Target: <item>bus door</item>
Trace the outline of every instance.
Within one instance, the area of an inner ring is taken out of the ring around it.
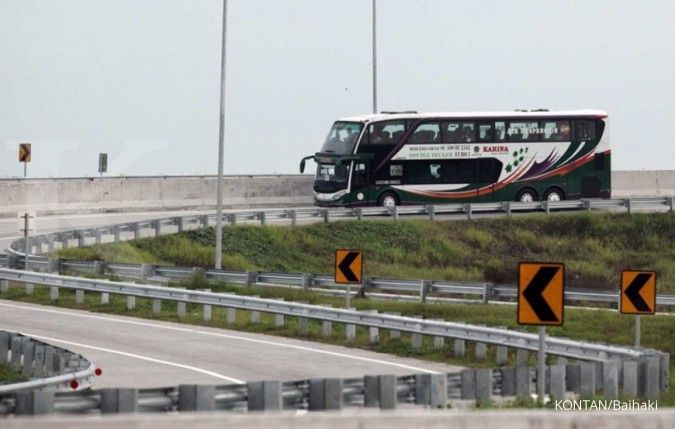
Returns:
[[[369,203],[371,199],[370,184],[370,162],[366,160],[354,161],[352,172],[351,186],[350,192],[351,196],[350,203],[360,205]]]
[[[475,165],[476,201],[481,202],[490,202],[495,201],[495,183],[498,177],[500,169],[499,161],[494,158],[481,158],[476,160]]]

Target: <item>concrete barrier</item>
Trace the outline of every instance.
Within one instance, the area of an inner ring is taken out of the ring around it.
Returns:
[[[0,216],[15,216],[19,211],[34,210],[40,215],[65,213],[110,212],[142,210],[190,209],[215,207],[217,181],[215,176],[131,176],[126,177],[30,179],[0,179]],[[243,207],[309,205],[313,204],[312,191],[313,175],[269,175],[225,176],[224,203],[227,208]],[[612,171],[612,197],[664,196],[675,194],[675,170],[655,171]]]
[[[34,210],[40,215],[46,214],[99,212],[201,208],[213,208],[216,203],[217,180],[215,176],[151,176],[145,177],[71,178],[43,179],[0,179],[0,216],[16,216],[17,211]],[[224,204],[228,207],[311,205],[313,176],[309,175],[255,175],[251,176],[224,176]]]

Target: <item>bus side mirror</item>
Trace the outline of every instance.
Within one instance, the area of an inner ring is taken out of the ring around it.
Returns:
[[[300,163],[300,173],[304,173],[305,167],[305,159],[302,159]]]

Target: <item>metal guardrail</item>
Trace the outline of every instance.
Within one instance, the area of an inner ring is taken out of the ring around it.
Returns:
[[[145,264],[124,264],[95,261],[56,260],[38,256],[34,256],[29,259],[29,269],[57,273],[62,270],[75,273],[118,276],[123,278],[148,279],[164,281],[185,279],[195,275],[211,280],[236,284],[291,287],[329,294],[346,294],[346,285],[336,284],[333,277],[308,273],[263,272],[207,269],[192,267],[156,266]],[[430,280],[366,278],[358,293],[363,296],[381,299],[404,300],[413,300],[423,302],[439,302],[465,300],[472,301],[480,300],[484,303],[514,301],[517,297],[517,287],[512,284],[496,284],[484,282],[457,282]],[[613,305],[618,304],[621,290],[577,289],[569,289],[565,290],[565,301],[592,305],[598,303]],[[675,308],[675,294],[658,293],[656,298],[657,306],[661,308]],[[10,263],[10,256],[0,254],[0,266],[17,267],[18,263]]]
[[[297,317],[301,319],[322,321],[406,332],[418,336],[421,343],[421,336],[442,337],[529,351],[538,351],[538,336],[534,334],[500,328],[470,325],[462,323],[419,319],[418,318],[334,308],[307,304],[229,294],[190,290],[159,286],[38,273],[9,269],[0,269],[0,282],[4,282],[2,289],[6,290],[8,281],[18,282],[31,285],[46,286],[56,289],[56,297],[59,288],[143,298],[245,310]],[[564,338],[547,337],[546,342],[547,354],[591,361],[604,361],[610,359],[635,359],[652,354],[647,350],[636,350],[631,348],[578,341]]]
[[[19,333],[4,331],[0,331],[0,363],[7,363],[15,370],[19,371],[29,380],[15,383],[0,385],[0,396],[12,392],[43,390],[80,390],[90,387],[97,372],[95,365],[79,354],[43,342]]]
[[[103,414],[139,412],[210,411],[246,412],[254,411],[306,410],[310,411],[337,410],[352,406],[389,410],[397,408],[401,404],[415,405],[433,408],[445,408],[454,401],[474,401],[479,404],[487,404],[496,398],[530,400],[539,373],[526,366],[470,369],[450,373],[418,374],[397,377],[393,375],[366,376],[362,378],[322,378],[291,381],[258,381],[235,385],[185,385],[146,389],[118,388],[61,393],[47,392],[22,392],[0,396],[0,415],[41,415],[54,413]],[[620,392],[625,397],[641,397],[656,398],[666,387],[658,377],[646,378],[641,385],[637,365],[620,366],[615,360],[602,363],[558,364],[545,367],[548,382],[546,392],[554,400],[565,399],[571,393],[577,396],[592,397],[601,391],[605,399],[618,399]],[[648,372],[659,368],[647,364]]]

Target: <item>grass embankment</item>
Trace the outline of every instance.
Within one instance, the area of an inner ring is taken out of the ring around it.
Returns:
[[[28,379],[19,371],[12,368],[9,364],[5,363],[0,363],[0,384],[6,384],[20,382]]]
[[[658,272],[659,291],[675,291],[675,217],[674,213],[656,214],[607,214],[582,213],[571,215],[535,215],[506,219],[485,219],[470,221],[399,221],[340,222],[292,227],[233,226],[223,229],[223,267],[227,269],[327,273],[332,273],[335,248],[359,248],[365,250],[365,275],[395,278],[414,278],[465,281],[515,282],[518,261],[556,261],[566,263],[567,287],[605,288],[614,289],[618,287],[620,271],[626,268],[652,269]],[[211,267],[214,259],[215,232],[212,227],[177,234],[126,242],[60,250],[57,257],[69,259],[100,259],[104,261]]]

